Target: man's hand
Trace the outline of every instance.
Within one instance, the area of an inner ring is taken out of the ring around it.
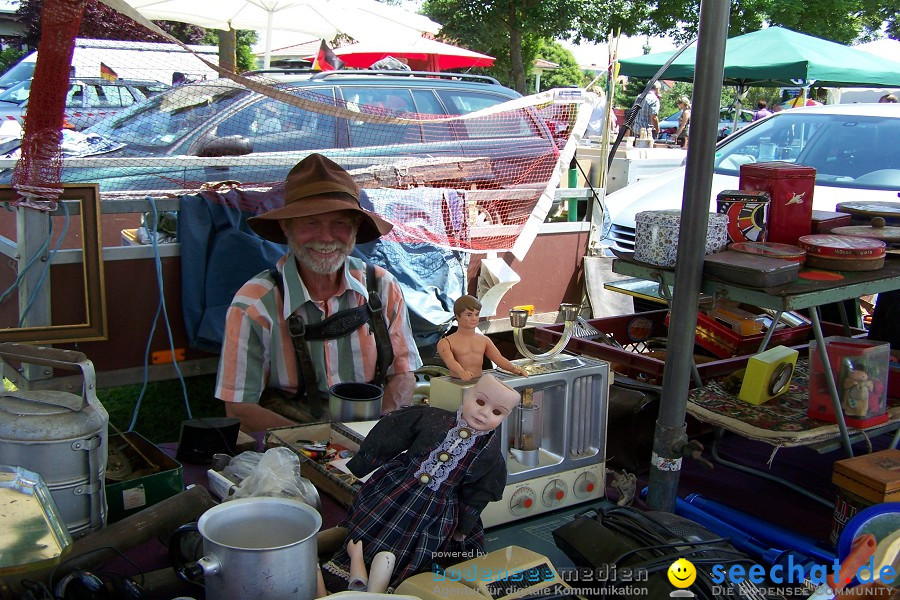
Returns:
[[[382,414],[388,413],[411,404],[412,399],[415,388],[415,376],[413,372],[406,372],[388,376],[385,384],[381,410]]]

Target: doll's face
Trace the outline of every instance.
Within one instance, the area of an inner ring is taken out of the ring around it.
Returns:
[[[462,417],[471,428],[480,431],[487,431],[495,429],[512,411],[519,402],[519,394],[499,381],[490,374],[482,376],[476,384],[465,392],[462,407]]]

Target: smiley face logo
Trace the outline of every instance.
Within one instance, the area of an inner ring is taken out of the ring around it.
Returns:
[[[694,583],[696,578],[696,569],[693,564],[684,558],[680,558],[670,566],[667,573],[669,581],[674,587],[683,589],[688,587]]]

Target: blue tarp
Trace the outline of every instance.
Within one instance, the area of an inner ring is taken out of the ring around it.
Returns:
[[[251,277],[272,267],[287,250],[286,246],[263,240],[253,233],[246,221],[251,216],[271,209],[271,198],[261,194],[232,190],[225,194],[205,192],[200,195],[182,197],[178,220],[178,240],[181,244],[182,292],[183,317],[192,348],[213,352],[220,350],[224,332],[225,313],[235,293]],[[466,266],[458,253],[423,242],[400,242],[380,240],[358,246],[354,253],[363,259],[385,268],[398,278],[408,306],[414,335],[424,358],[432,357],[435,345],[453,317],[452,308],[455,299],[466,293]],[[421,211],[424,194],[441,194],[447,190],[418,188],[414,190],[366,190],[372,198],[361,198],[362,206],[380,213],[404,214],[404,228],[443,228],[442,222],[427,214],[414,215],[413,210]]]

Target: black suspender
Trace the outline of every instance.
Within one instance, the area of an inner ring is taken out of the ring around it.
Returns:
[[[377,354],[374,383],[383,387],[387,372],[393,361],[394,356],[381,300],[377,290],[377,282],[374,265],[367,263],[366,274],[366,283],[368,294],[368,302],[362,306],[338,312],[315,325],[307,325],[295,314],[291,314],[286,321],[298,364],[298,376],[303,379],[303,385],[298,385],[297,393],[292,400],[298,401],[305,393],[310,412],[317,419],[324,413],[317,383],[317,376],[308,347],[307,340],[321,341],[346,336],[368,322],[376,339]],[[285,294],[283,278],[280,272],[274,267],[269,272],[284,302]]]

